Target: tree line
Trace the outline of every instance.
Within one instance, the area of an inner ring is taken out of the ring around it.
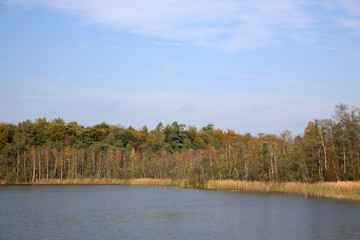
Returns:
[[[74,122],[67,123],[60,117],[47,122],[46,118],[39,118],[34,122],[27,120],[16,124],[0,122],[0,180],[5,180],[9,183],[24,182],[33,182],[43,179],[116,178],[160,178],[187,179],[191,184],[200,185],[210,179],[230,179],[254,181],[301,181],[305,182],[351,180],[360,180],[360,108],[339,104],[335,108],[332,118],[310,121],[305,129],[303,134],[295,137],[287,130],[278,135],[260,133],[254,136],[250,134],[239,134],[232,130],[215,129],[214,125],[210,124],[200,129],[175,122],[164,126],[161,122],[152,131],[145,126],[139,129],[104,123],[86,127]]]

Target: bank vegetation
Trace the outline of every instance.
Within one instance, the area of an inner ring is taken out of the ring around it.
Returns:
[[[186,188],[199,188],[213,190],[220,190],[267,194],[270,193],[276,193],[298,195],[309,197],[331,198],[340,199],[360,201],[360,181],[334,182],[319,182],[315,183],[295,182],[270,182],[250,181],[228,180],[208,180],[202,185],[191,185],[187,179],[159,179],[141,178],[129,179],[87,178],[85,179],[65,179],[61,181],[60,179],[42,179],[38,180],[33,183],[16,183],[19,184],[52,185],[104,185],[130,185],[153,186],[174,186]],[[0,181],[0,185],[7,185],[6,181]]]
[[[186,126],[177,122],[165,126],[161,122],[151,131],[145,126],[140,129],[104,123],[86,127],[74,122],[66,123],[61,117],[49,121],[45,118],[39,118],[34,122],[27,120],[16,124],[0,122],[0,183],[30,183],[55,181],[63,183],[70,182],[102,181],[109,182],[128,182],[132,179],[153,179],[154,183],[162,179],[169,179],[173,181],[185,181],[187,186],[215,188],[214,185],[219,179],[221,184],[235,182],[241,185],[263,185],[269,188],[291,186],[286,182],[297,182],[296,184],[332,182],[348,182],[360,180],[360,108],[339,104],[335,108],[332,118],[310,121],[302,134],[294,137],[287,129],[278,135],[261,133],[254,135],[248,133],[240,134],[230,129],[226,130],[216,129],[211,123],[199,129],[193,126]],[[316,196],[310,192],[304,195]],[[344,188],[347,184],[338,184]]]

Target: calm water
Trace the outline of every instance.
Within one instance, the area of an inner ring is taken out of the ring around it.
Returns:
[[[360,203],[326,199],[317,199],[283,195],[262,195],[233,192],[186,189],[172,187],[168,188],[115,185],[75,185],[55,186],[0,186],[0,239],[38,239],[119,239],[123,240],[132,239],[147,239],[151,240],[164,239],[194,239],[198,240],[207,239],[313,239],[360,239]]]

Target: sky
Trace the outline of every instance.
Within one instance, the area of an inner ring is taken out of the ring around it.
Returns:
[[[103,122],[139,129],[146,124],[152,130],[160,122],[170,124],[175,121],[200,128],[212,123],[217,128],[234,130],[239,133],[260,133],[279,134],[288,128],[294,135],[302,134],[309,121],[330,118],[337,103],[360,107],[360,0],[190,0],[0,0],[0,122],[16,123],[29,119],[33,121],[41,116],[50,120],[61,116],[66,122],[75,121],[87,127]]]

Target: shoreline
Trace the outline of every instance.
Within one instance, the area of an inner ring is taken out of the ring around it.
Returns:
[[[324,182],[312,183],[290,182],[281,182],[283,183],[273,182],[241,181],[237,180],[210,180],[205,183],[204,186],[197,187],[189,184],[188,180],[184,179],[175,180],[169,179],[151,179],[147,178],[129,179],[96,179],[91,178],[87,179],[65,179],[61,181],[58,179],[44,179],[31,183],[23,183],[7,184],[5,180],[0,181],[0,185],[81,185],[92,184],[103,185],[107,184],[122,185],[162,186],[176,186],[186,188],[196,188],[212,190],[221,190],[256,193],[277,193],[303,196],[308,197],[327,198],[349,200],[360,201],[360,181],[348,182]]]

